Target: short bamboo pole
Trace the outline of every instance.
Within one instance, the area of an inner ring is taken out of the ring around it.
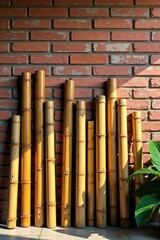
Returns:
[[[45,150],[46,170],[46,208],[47,222],[47,226],[48,228],[52,228],[56,227],[56,190],[55,171],[55,153],[54,134],[54,102],[52,101],[46,101],[45,104]]]
[[[86,223],[86,110],[85,101],[78,101],[76,105],[76,198],[75,225],[77,228],[81,228],[85,227]]]
[[[109,197],[108,201],[109,201],[108,205],[109,205],[108,209],[109,215],[109,221],[111,226],[117,226],[117,211],[118,205],[117,201],[118,197],[117,180],[117,148],[116,139],[117,135],[116,130],[116,114],[117,94],[117,79],[113,78],[108,80],[107,91],[108,98],[107,101],[107,123],[108,143],[108,171],[107,169],[108,175],[108,193]]]
[[[106,205],[106,97],[102,95],[96,97],[96,226],[102,228],[106,227],[106,221],[107,223],[106,214],[106,210],[107,212]]]
[[[18,115],[14,115],[12,119],[11,138],[10,160],[10,166],[9,185],[9,194],[8,209],[7,228],[11,229],[16,227],[17,217],[17,210],[18,190],[18,182],[19,164],[19,160],[20,140],[20,116]]]
[[[95,140],[94,125],[94,121],[88,121],[88,126],[87,149],[87,188],[87,225],[90,226],[94,226],[95,220],[95,154],[95,143],[94,138]]]
[[[22,99],[21,120],[21,226],[24,227],[29,227],[31,224],[31,73],[25,71],[22,75]]]
[[[120,226],[124,228],[129,227],[129,216],[130,218],[129,211],[129,185],[127,181],[128,175],[128,144],[127,125],[127,116],[126,99],[119,99],[118,104],[118,142],[119,170],[119,188],[120,208]]]
[[[61,213],[61,226],[66,227],[71,225],[71,193],[72,173],[72,154],[73,134],[73,114],[74,94],[74,81],[72,80],[66,80],[65,83],[64,104],[64,112],[63,133],[63,149],[62,170],[62,192]]]
[[[35,88],[35,226],[40,227],[44,225],[44,110],[43,110],[45,98],[45,71],[41,70],[36,71]]]
[[[134,171],[138,170],[142,168],[143,168],[143,164],[142,147],[142,131],[141,116],[141,112],[139,111],[132,113],[132,122],[133,142],[133,146],[134,164]],[[140,176],[135,176],[134,185],[135,183],[135,190],[140,187],[140,186],[143,182],[143,177],[139,175]],[[135,197],[135,202],[136,206],[139,200],[139,197]]]

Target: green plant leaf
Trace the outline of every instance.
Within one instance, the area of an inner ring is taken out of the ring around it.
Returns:
[[[135,191],[135,195],[137,196],[144,197],[142,196],[147,195],[155,193],[160,193],[160,180],[155,180],[151,181],[148,181],[144,183]]]
[[[154,170],[150,168],[143,168],[145,169],[140,169],[131,174],[128,178],[128,180],[130,180],[135,176],[141,174],[151,174],[155,176],[160,177],[160,172]]]
[[[151,157],[151,159],[152,163],[157,170],[160,171],[160,142],[150,141],[149,144],[149,149]]]
[[[141,198],[138,203],[136,207],[135,213],[135,217],[136,221],[138,227],[141,227],[145,225],[147,221],[151,218],[153,213],[156,208],[160,203],[160,196],[159,198],[158,194],[153,194],[151,195],[146,195]]]

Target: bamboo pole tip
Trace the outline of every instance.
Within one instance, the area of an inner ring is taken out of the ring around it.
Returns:
[[[108,97],[117,97],[117,79],[115,78],[110,78],[109,80],[108,78],[107,85],[107,92],[108,94],[107,93]]]
[[[82,100],[78,100],[76,106],[77,109],[82,109],[80,110],[84,109],[85,111],[86,106],[86,102]]]
[[[53,108],[54,106],[54,101],[47,100],[45,103],[46,108]]]
[[[20,115],[13,115],[12,120],[14,122],[20,122]]]
[[[74,80],[66,80],[65,83],[65,98],[68,99],[74,99]]]
[[[31,80],[31,73],[29,72],[22,72],[22,76],[23,80]]]
[[[140,118],[141,120],[141,112],[139,111],[134,111],[136,112],[132,112],[133,119],[134,118]]]
[[[106,96],[104,95],[98,95],[100,96],[96,96],[96,101],[99,102],[104,102],[105,104],[106,100]]]
[[[43,70],[37,70],[36,73],[37,77],[45,77],[45,71]]]
[[[125,99],[119,99],[118,101],[119,105],[126,105],[127,104],[127,100]]]

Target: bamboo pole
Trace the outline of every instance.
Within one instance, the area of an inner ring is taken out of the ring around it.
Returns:
[[[65,83],[64,104],[64,112],[63,133],[63,149],[62,170],[62,192],[61,213],[61,226],[66,227],[71,225],[71,194],[72,170],[72,154],[73,134],[73,114],[74,94],[74,81],[72,80],[66,80]]]
[[[7,228],[11,229],[16,227],[17,215],[17,210],[18,190],[18,180],[19,164],[19,160],[20,140],[20,116],[18,115],[14,115],[12,119],[11,138],[10,160],[10,166],[9,185],[9,196],[8,209]]]
[[[45,71],[41,70],[36,71],[35,88],[35,226],[40,227],[44,225],[44,114],[43,107],[45,99]]]
[[[22,101],[21,122],[21,226],[24,227],[29,227],[31,224],[31,73],[27,72],[23,72],[22,77]]]
[[[105,96],[101,95],[96,97],[96,226],[102,228],[106,227],[106,220],[107,222],[106,215],[106,165],[106,100]]]
[[[127,116],[126,99],[119,99],[118,106],[118,136],[119,162],[119,188],[120,208],[120,226],[124,228],[129,227],[129,216],[130,218],[129,211],[129,185],[126,180],[127,180],[128,176],[128,144],[127,125]]]
[[[117,155],[116,132],[116,114],[117,94],[117,79],[113,78],[108,80],[107,93],[108,91],[107,108],[107,122],[108,142],[108,184],[109,200],[108,198],[109,204],[108,202],[109,208],[109,221],[111,226],[117,226],[117,205],[118,205],[117,201],[118,197],[117,190]]]
[[[45,150],[46,170],[46,206],[47,222],[47,226],[48,228],[52,228],[56,227],[56,191],[55,172],[55,156],[54,137],[54,102],[52,101],[46,101],[45,106]]]
[[[138,170],[142,168],[143,168],[142,145],[142,131],[141,116],[141,112],[139,111],[132,113],[132,122],[133,140],[133,146],[134,164],[134,171]],[[134,185],[135,183],[135,190],[140,187],[140,186],[143,182],[143,178],[140,174],[139,176],[135,176]],[[139,197],[135,197],[135,204],[137,204],[139,200]]]
[[[86,223],[86,173],[86,110],[85,101],[78,101],[76,105],[76,201],[75,226],[79,228],[81,228],[85,227]]]
[[[87,207],[88,211],[87,212],[87,222],[88,226],[94,226],[95,218],[95,158],[94,154],[95,154],[94,131],[94,121],[88,121],[88,135],[87,142],[88,140],[87,149],[87,153],[88,151],[87,158],[88,156],[87,163],[87,203],[88,201]]]

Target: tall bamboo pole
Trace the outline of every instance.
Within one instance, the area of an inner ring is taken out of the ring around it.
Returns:
[[[138,170],[142,168],[143,168],[142,144],[142,131],[141,116],[141,112],[139,111],[132,113],[132,120],[133,142],[133,146],[134,164],[134,171]],[[135,191],[141,185],[143,181],[143,177],[139,175],[140,176],[135,176],[135,181],[134,179],[135,187]],[[137,204],[139,200],[139,197],[135,197],[135,204]]]
[[[94,121],[88,121],[88,134],[87,143],[88,141],[87,148],[87,153],[88,151],[87,158],[87,203],[88,201],[87,207],[88,211],[87,212],[87,222],[88,226],[94,226],[95,218],[95,154],[95,144],[94,137],[95,139],[94,126]]]
[[[79,228],[81,228],[85,227],[86,223],[85,224],[86,216],[86,110],[85,101],[78,101],[76,105],[76,211],[75,226]]]
[[[103,228],[106,227],[106,176],[106,97],[102,95],[96,97],[96,223],[97,227]]]
[[[9,185],[9,196],[8,209],[7,228],[14,228],[16,227],[17,215],[17,210],[18,190],[18,180],[19,164],[19,160],[20,140],[20,116],[18,115],[14,115],[12,119],[11,138],[10,160],[10,166]]]
[[[72,154],[73,134],[73,114],[74,94],[74,81],[72,80],[66,80],[65,83],[64,104],[64,112],[63,133],[63,149],[62,170],[62,190],[61,221],[61,226],[66,227],[71,225],[71,192],[72,172]]]
[[[126,180],[127,180],[128,176],[128,144],[127,125],[127,116],[126,99],[119,99],[118,106],[118,138],[119,166],[119,187],[120,207],[120,226],[124,228],[129,227],[129,185]]]
[[[41,70],[36,71],[35,88],[35,226],[39,227],[44,225],[44,114],[43,107],[45,99],[45,71]]]
[[[56,190],[55,171],[55,156],[54,137],[54,102],[52,101],[46,101],[45,106],[45,150],[46,170],[46,205],[47,223],[47,227],[50,228],[56,227]]]
[[[117,201],[118,197],[117,190],[117,157],[116,130],[116,114],[117,94],[117,79],[113,78],[108,80],[107,93],[108,93],[107,106],[107,123],[108,143],[108,182],[109,202],[109,215],[110,225],[113,226],[117,226]]]
[[[24,227],[29,227],[31,223],[31,73],[25,71],[22,75],[22,101],[21,122],[21,226]]]

